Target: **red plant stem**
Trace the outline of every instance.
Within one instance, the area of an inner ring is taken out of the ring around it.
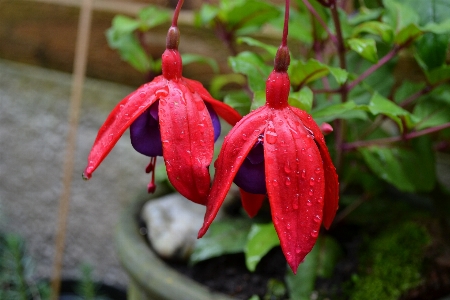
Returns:
[[[375,64],[373,65],[364,72],[356,79],[352,82],[348,84],[347,89],[347,90],[351,90],[352,89],[361,82],[390,60],[404,47],[401,46],[395,46],[394,48],[383,57]]]
[[[285,15],[284,24],[282,41],[281,46],[286,48],[287,44],[288,30],[289,16],[290,0],[286,0],[285,3]]]
[[[328,27],[325,22],[314,8],[309,2],[308,0],[302,0],[305,5],[310,12],[317,20],[325,30],[328,34],[333,43],[337,45],[338,44],[336,36],[332,33]]]
[[[177,23],[179,14],[184,1],[185,0],[179,0],[175,9],[172,21],[172,25],[173,27],[177,27]]]
[[[344,143],[341,148],[345,151],[353,150],[362,147],[366,147],[375,145],[379,145],[391,143],[400,141],[404,140],[408,140],[439,131],[450,127],[450,122],[448,123],[442,124],[438,126],[432,127],[418,131],[408,133],[404,135],[385,138],[353,142],[349,143]]]

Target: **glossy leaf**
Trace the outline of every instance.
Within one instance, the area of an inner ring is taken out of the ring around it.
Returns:
[[[410,24],[399,31],[396,35],[394,39],[394,42],[399,45],[403,45],[407,43],[411,42],[415,40],[421,36],[423,32],[416,24]]]
[[[375,93],[372,97],[368,106],[367,107],[370,112],[374,115],[382,114],[387,116],[396,122],[398,126],[402,129],[403,124],[400,117],[405,117],[409,124],[411,124],[411,120],[410,113],[397,105],[393,102],[389,100],[377,93]]]
[[[293,106],[303,110],[307,112],[310,112],[312,107],[313,101],[313,93],[312,91],[309,87],[305,86],[299,91],[297,92],[291,92],[289,96],[289,104]]]
[[[265,64],[261,57],[254,53],[245,51],[247,52],[240,52],[237,56],[229,58],[229,62],[234,72],[243,74],[247,76],[249,86],[252,91],[258,91],[265,90],[265,80],[271,71],[271,67]]]
[[[364,33],[372,34],[380,37],[384,42],[389,43],[393,40],[393,31],[391,26],[385,23],[384,23],[377,21],[370,21],[361,24],[354,28],[352,34],[353,37],[358,37]]]
[[[419,18],[420,19],[416,22],[420,25],[424,25],[430,23],[434,23],[438,24],[448,19],[450,12],[450,8],[449,4],[447,0],[430,0],[426,1],[418,0],[396,0],[404,6],[408,7],[416,12]]]
[[[362,148],[359,150],[363,157],[366,163],[372,171],[382,179],[388,182],[396,187],[400,190],[407,192],[429,191],[434,187],[435,181],[434,161],[432,156],[430,156],[431,150],[427,149],[418,151],[411,149],[396,147],[387,147],[373,146],[366,148]]]
[[[416,48],[417,58],[423,67],[423,68],[427,70],[431,70],[440,67],[444,64],[446,60],[446,56],[449,42],[449,34],[443,34],[439,35],[434,33],[428,32],[423,35],[415,44]]]
[[[280,245],[280,242],[278,236],[272,223],[262,224],[254,223],[251,228],[247,238],[247,243],[244,250],[246,258],[246,264],[247,268],[251,271],[255,270],[257,265],[262,258],[273,248]]]
[[[192,254],[190,257],[190,263],[196,263],[211,258],[227,254],[243,252],[246,246],[248,236],[251,224],[250,219],[235,218],[233,219],[227,219],[214,222],[210,227],[207,234],[201,239],[197,240]]]
[[[378,60],[376,45],[375,41],[372,39],[352,38],[347,40],[347,42],[350,48],[351,49],[360,55],[364,58],[371,62],[376,63]]]
[[[415,107],[413,112],[415,117],[420,120],[416,125],[417,130],[419,130],[439,125],[450,122],[450,100],[448,92],[443,95],[437,96],[431,95],[422,99]]]
[[[208,65],[215,73],[219,73],[219,67],[216,61],[212,58],[203,56],[204,55],[190,54],[183,54],[181,55],[182,57],[183,65],[187,65],[193,63],[203,63]]]
[[[334,104],[319,108],[312,111],[312,115],[317,122],[319,123],[323,122],[327,122],[340,118],[344,114],[353,110],[357,107],[355,103],[353,101],[349,101],[344,103]],[[317,120],[320,119],[320,121]]]
[[[303,85],[328,75],[329,71],[327,66],[313,59],[309,59],[306,63],[298,60],[292,61],[288,71],[290,78],[292,86],[298,86]]]
[[[391,26],[394,30],[397,34],[399,31],[412,24],[418,24],[419,20],[419,16],[414,8],[397,0],[383,0],[383,4],[385,8],[385,12],[383,16],[383,21]]]
[[[238,43],[244,43],[251,46],[255,46],[265,50],[266,51],[270,54],[271,57],[274,57],[276,54],[278,48],[272,45],[267,44],[250,37],[239,37],[237,40]]]

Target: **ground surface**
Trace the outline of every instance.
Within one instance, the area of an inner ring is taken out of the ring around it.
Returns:
[[[0,230],[19,234],[25,238],[28,249],[36,264],[36,276],[41,277],[50,277],[54,254],[55,235],[58,219],[58,204],[62,189],[62,173],[68,127],[68,113],[71,78],[69,74],[41,69],[0,60]],[[100,167],[89,182],[83,182],[81,175],[86,163],[88,153],[99,128],[109,112],[119,100],[130,92],[132,88],[89,79],[86,83],[78,133],[71,191],[71,202],[64,260],[63,273],[65,277],[78,276],[80,263],[87,263],[93,266],[95,278],[111,284],[125,285],[128,279],[120,266],[115,254],[113,239],[114,228],[123,205],[139,192],[145,191],[148,178],[144,171],[148,159],[133,151],[126,133]]]

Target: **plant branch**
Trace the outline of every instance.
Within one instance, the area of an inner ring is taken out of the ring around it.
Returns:
[[[325,22],[314,8],[309,2],[308,0],[302,0],[305,5],[310,12],[317,20],[328,34],[331,40],[336,44],[338,43],[337,40],[336,36],[331,32],[328,26],[327,26]]]
[[[342,150],[347,151],[353,150],[362,147],[366,147],[376,145],[380,145],[387,144],[400,141],[413,139],[418,137],[436,132],[445,129],[450,128],[450,122],[436,126],[428,128],[418,131],[408,133],[404,135],[370,140],[359,141],[348,143],[344,143],[342,146]]]

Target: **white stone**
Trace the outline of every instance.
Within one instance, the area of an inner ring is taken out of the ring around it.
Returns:
[[[148,238],[154,249],[161,257],[186,260],[192,252],[197,236],[199,230],[203,223],[205,211],[205,206],[194,203],[177,193],[174,193],[160,198],[148,201],[144,206],[142,212],[142,217],[146,224],[148,229]]]

